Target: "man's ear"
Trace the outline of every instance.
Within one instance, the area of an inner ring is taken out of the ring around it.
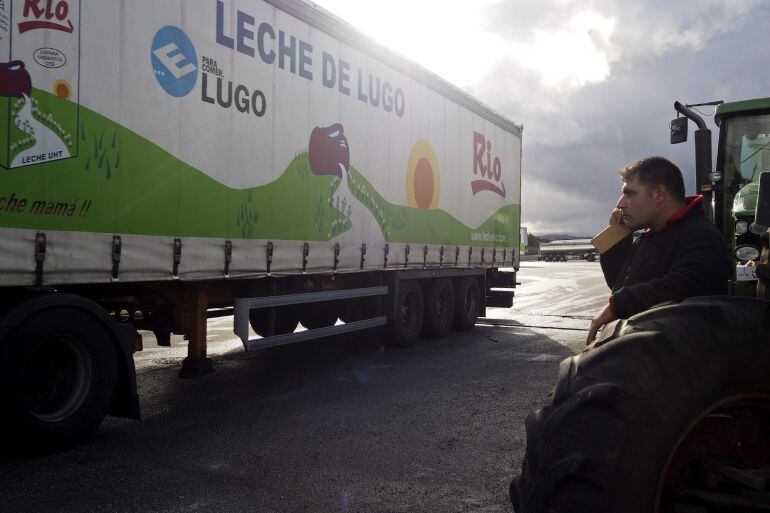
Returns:
[[[666,186],[662,184],[658,184],[653,190],[653,196],[658,204],[663,203],[667,199],[669,194]]]

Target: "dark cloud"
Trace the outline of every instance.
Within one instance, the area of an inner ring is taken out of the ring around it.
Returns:
[[[673,47],[682,46],[697,47],[718,32],[731,31],[748,18],[755,17],[764,7],[762,0],[702,0],[698,2],[672,2],[668,0],[506,0],[490,7],[487,29],[511,41],[521,41],[533,36],[535,30],[550,31],[561,29],[579,14],[588,11],[616,20],[617,28],[611,39],[617,50],[625,55],[664,54]]]
[[[620,22],[611,39],[616,42],[608,79],[570,91],[549,90],[538,85],[539,74],[509,58],[501,61],[483,82],[492,85],[475,94],[524,127],[522,203],[523,223],[543,232],[595,233],[606,224],[609,210],[614,206],[620,186],[618,168],[655,153],[672,159],[682,167],[688,192],[694,189],[694,151],[692,142],[675,146],[669,145],[668,123],[674,116],[674,99],[692,103],[720,99],[728,101],[769,96],[770,72],[766,56],[767,35],[763,25],[770,14],[770,5],[727,2],[680,3],[650,2],[616,2],[573,2],[583,9],[587,3],[608,16],[616,12]],[[575,6],[567,2],[550,2],[551,9],[542,8],[543,2],[506,2],[500,5],[492,28],[510,39],[539,27],[556,27]],[[714,132],[713,143],[716,149],[716,128],[710,118],[706,119]],[[736,12],[744,16],[736,20]]]

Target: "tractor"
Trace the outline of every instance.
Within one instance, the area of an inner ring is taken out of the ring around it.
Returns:
[[[510,493],[515,513],[587,512],[634,513],[694,513],[770,511],[770,286],[770,267],[768,263],[768,228],[770,224],[770,98],[734,102],[687,105],[676,102],[677,118],[670,124],[672,144],[686,141],[689,120],[696,124],[695,137],[696,186],[712,219],[722,233],[726,249],[735,262],[728,295],[690,298],[678,303],[666,303],[606,326],[596,341],[579,354],[561,362],[557,383],[545,404],[526,418],[527,446],[520,474],[511,482]],[[716,167],[711,166],[711,132],[695,107],[714,105],[714,121],[719,129]]]

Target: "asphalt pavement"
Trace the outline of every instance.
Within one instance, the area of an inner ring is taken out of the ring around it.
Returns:
[[[356,335],[244,353],[227,317],[209,321],[216,372],[202,379],[182,380],[176,376],[186,348],[182,337],[173,337],[173,348],[158,348],[147,334],[145,350],[136,357],[143,418],[141,422],[107,418],[94,441],[72,450],[30,460],[0,463],[0,511],[21,512],[371,512],[510,512],[506,487],[520,465],[525,445],[524,419],[549,395],[561,360],[582,349],[591,316],[603,306],[608,292],[597,263],[574,262],[558,263],[522,262],[513,309],[491,309],[471,333],[453,333],[443,340],[426,340],[407,350],[386,347],[372,335]]]

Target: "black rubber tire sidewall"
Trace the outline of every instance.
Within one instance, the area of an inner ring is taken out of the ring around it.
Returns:
[[[171,337],[172,319],[173,315],[171,307],[164,305],[158,307],[154,310],[149,311],[147,315],[147,320],[159,346],[163,346],[167,347],[171,345]]]
[[[23,452],[63,448],[80,442],[92,436],[104,418],[111,404],[117,379],[117,354],[114,337],[101,322],[91,314],[75,308],[59,307],[38,312],[27,319],[6,338],[0,351],[1,397],[3,411],[8,413],[8,419],[2,423],[4,441],[18,444],[10,449],[15,452]],[[23,363],[44,340],[54,335],[65,335],[76,344],[80,344],[90,361],[91,379],[87,383],[87,391],[79,405],[67,418],[57,422],[44,422],[30,412],[19,397],[17,390],[23,374]]]
[[[305,328],[310,329],[329,327],[334,325],[338,318],[337,303],[318,303],[320,304],[303,305],[300,317],[300,322]]]
[[[722,399],[750,392],[770,392],[770,333],[766,328],[769,303],[745,298],[698,298],[648,311],[631,318],[619,334],[562,363],[558,381],[550,400],[527,418],[527,446],[521,473],[512,484],[511,496],[517,513],[547,513],[552,511],[646,513],[653,511],[659,477],[677,442],[690,424],[708,407]]]
[[[249,321],[251,326],[255,333],[262,337],[285,334],[294,332],[298,325],[300,316],[298,310],[294,307],[276,307],[275,316],[274,332],[270,332],[269,319],[269,308],[252,309],[249,313]]]
[[[455,293],[455,312],[453,325],[456,330],[461,331],[468,331],[474,329],[478,316],[478,309],[480,297],[478,283],[476,279],[471,277],[464,277],[459,280]],[[466,297],[470,293],[470,308],[467,308]]]
[[[342,303],[340,314],[340,318],[343,322],[348,323],[359,321],[367,318],[367,309],[365,300],[359,299],[347,300]]]
[[[429,282],[425,296],[424,319],[424,324],[423,329],[426,335],[433,338],[441,338],[449,333],[453,325],[455,314],[455,304],[454,288],[450,279],[446,278],[439,278]],[[439,312],[437,306],[441,294],[444,294],[444,298],[443,315]]]
[[[398,347],[405,348],[414,346],[419,340],[424,318],[423,296],[421,286],[415,281],[403,281],[399,284],[393,316],[381,332],[385,342]],[[410,314],[410,319],[408,323],[404,323],[401,317],[401,308],[405,301],[410,301],[411,305]]]

